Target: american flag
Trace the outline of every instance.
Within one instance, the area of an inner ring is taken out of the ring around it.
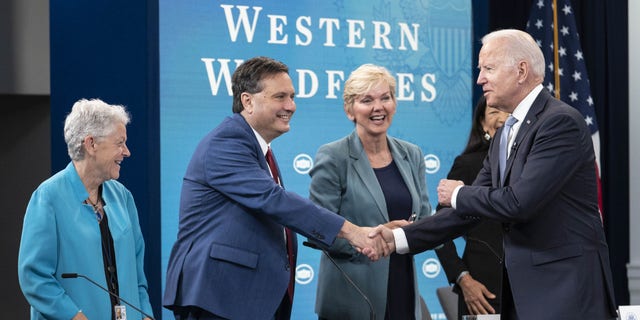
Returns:
[[[602,213],[602,201],[600,179],[600,142],[598,128],[595,113],[594,102],[591,95],[590,85],[575,19],[574,13],[570,0],[538,0],[533,3],[526,29],[529,34],[534,38],[542,50],[547,64],[547,71],[543,85],[559,99],[579,110],[582,114],[591,131],[596,159],[595,169],[597,173],[599,205]]]

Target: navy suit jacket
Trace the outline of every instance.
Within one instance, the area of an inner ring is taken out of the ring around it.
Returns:
[[[271,319],[282,300],[289,283],[290,269],[296,266],[289,266],[283,226],[287,226],[293,230],[319,243],[331,246],[345,219],[292,192],[288,192],[274,182],[259,144],[250,126],[239,113],[226,119],[199,142],[184,176],[180,204],[180,216],[178,236],[171,253],[168,266],[163,304],[170,309],[181,306],[197,306],[219,316],[232,319]]]
[[[504,186],[500,186],[498,153],[499,141],[492,143],[483,167],[473,185],[461,188],[457,196],[456,209],[444,209],[439,213],[406,227],[405,231],[411,252],[421,251],[433,246],[435,242],[450,238],[471,225],[479,216],[503,222],[505,266],[510,281],[516,310],[521,320],[534,319],[608,319],[616,317],[608,249],[600,216],[598,211],[595,160],[591,136],[584,119],[577,110],[554,98],[544,89],[535,100],[520,127],[507,163]],[[435,225],[447,230],[437,230],[430,234]],[[495,136],[502,134],[500,129]]]

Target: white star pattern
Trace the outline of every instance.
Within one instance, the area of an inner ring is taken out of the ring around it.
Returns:
[[[585,121],[589,127],[590,126],[593,124],[593,118],[589,116],[588,116],[586,118],[585,116]]]
[[[574,79],[574,81],[578,81],[581,80],[581,73],[577,71],[574,71],[573,75],[572,76]]]
[[[573,102],[577,100],[578,100],[578,94],[575,92],[571,92],[571,95],[570,93],[569,97],[571,100]]]
[[[537,0],[532,6],[529,22],[528,31],[542,50],[545,57],[547,69],[545,87],[549,92],[561,94],[559,98],[580,111],[591,130],[592,134],[598,131],[598,127],[595,115],[594,102],[590,94],[589,81],[583,54],[581,49],[573,11],[570,0],[556,0],[559,11],[557,17],[558,30],[554,30],[554,24],[550,17],[552,17],[552,0]],[[559,59],[557,66],[554,59],[554,31],[558,32],[557,54]],[[554,72],[558,74],[560,82],[556,83]]]

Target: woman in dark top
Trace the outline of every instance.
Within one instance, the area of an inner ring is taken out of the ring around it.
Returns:
[[[499,222],[491,221],[484,221],[465,235],[466,244],[462,259],[458,255],[454,241],[449,241],[436,251],[445,272],[450,283],[454,284],[454,291],[459,295],[458,312],[458,317],[471,314],[479,314],[500,313],[500,292],[502,276],[502,229]],[[467,185],[471,185],[482,167],[483,161],[487,154],[490,142],[497,129],[503,125],[508,114],[486,105],[486,100],[482,96],[476,106],[472,126],[467,145],[463,153],[456,158],[446,179],[462,180]]]
[[[382,224],[392,228],[408,224],[411,216],[419,217],[430,214],[431,208],[427,197],[425,169],[423,153],[416,145],[392,137],[387,134],[396,110],[395,79],[385,68],[367,64],[356,69],[344,84],[344,108],[348,118],[355,123],[355,130],[348,136],[319,148],[311,175],[310,197],[313,201],[361,226],[376,226]],[[341,267],[354,281],[371,301],[377,319],[422,319],[429,316],[422,314],[415,274],[413,256],[395,254],[374,263],[359,253],[346,242],[338,238],[328,251]],[[316,305],[316,311],[320,319],[369,319],[369,306],[353,287],[344,280],[340,272],[324,255],[320,264]]]

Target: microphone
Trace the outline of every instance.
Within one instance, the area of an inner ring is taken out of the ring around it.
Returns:
[[[84,275],[76,273],[64,273],[60,276],[63,278],[79,278],[77,277],[83,278],[100,288],[106,292],[110,295],[118,299],[126,304],[135,310],[139,312],[145,316],[153,320],[155,320],[155,318],[141,310],[119,296],[112,292],[107,289],[88,277]]]
[[[483,240],[473,237],[468,237],[467,235],[466,240],[468,241],[472,241],[480,243],[488,248],[491,253],[495,256],[500,264],[504,263],[503,262],[503,259],[491,245],[487,242]]]
[[[329,254],[327,251],[312,242],[304,241],[303,245],[310,248],[322,251],[324,254],[340,272],[342,275],[352,287],[356,289],[359,294],[365,301],[368,305],[370,313],[370,319],[375,320],[375,312],[373,307],[369,299],[366,295],[355,283],[341,267],[337,263]]]

